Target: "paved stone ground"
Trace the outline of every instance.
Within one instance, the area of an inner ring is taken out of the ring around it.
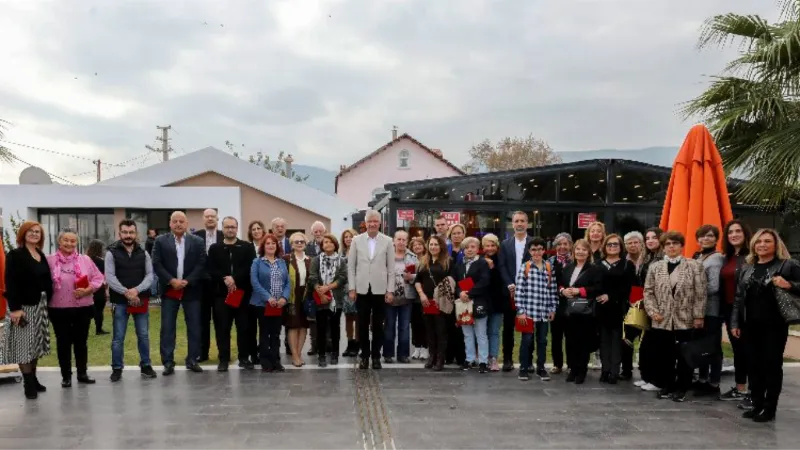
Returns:
[[[310,368],[275,374],[234,370],[224,375],[211,370],[199,375],[179,370],[174,377],[143,381],[136,370],[127,370],[121,383],[113,385],[108,381],[109,371],[94,371],[98,384],[61,389],[57,372],[45,372],[41,377],[50,390],[35,401],[25,401],[20,384],[0,385],[0,448],[315,448],[402,449],[425,448],[789,448],[800,446],[800,369],[787,369],[784,391],[776,423],[759,425],[742,419],[734,404],[708,400],[679,403],[657,400],[652,393],[643,393],[628,384],[612,386],[598,384],[596,371],[582,387],[565,383],[560,375],[549,382],[516,380],[515,374],[490,374],[464,373],[453,370],[435,373],[413,368],[360,372],[347,368],[321,370]]]

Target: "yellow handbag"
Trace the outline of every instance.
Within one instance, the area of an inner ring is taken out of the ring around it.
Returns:
[[[624,325],[636,328],[642,330],[646,330],[650,328],[650,319],[644,308],[643,301],[639,301],[630,307],[624,319]]]

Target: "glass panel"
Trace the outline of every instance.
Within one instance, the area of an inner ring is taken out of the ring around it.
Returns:
[[[532,230],[534,235],[539,236],[548,241],[548,249],[552,246],[552,242],[556,235],[563,232],[567,232],[571,234],[576,225],[572,223],[573,214],[568,212],[547,212],[541,213],[535,210],[532,219]]]
[[[614,232],[624,237],[625,234],[633,231],[637,231],[643,233],[649,228],[659,226],[661,213],[643,212],[626,212],[624,213],[617,213],[614,220]]]
[[[472,236],[481,239],[485,234],[492,233],[499,237],[502,235],[500,221],[501,213],[497,212],[480,212],[468,210],[463,212],[462,217],[462,223],[464,223],[467,229],[467,236]]]
[[[606,168],[597,168],[561,173],[560,183],[561,191],[559,194],[559,202],[605,203],[607,186],[606,185]]]
[[[59,232],[65,229],[69,229],[77,232],[78,228],[77,216],[74,214],[58,214],[58,232]]]
[[[460,184],[455,185],[450,188],[449,196],[450,200],[459,201],[481,201],[502,200],[509,188],[510,180],[503,181],[497,180],[484,180],[470,183]]]
[[[549,174],[547,175],[521,175],[511,180],[508,187],[506,198],[509,200],[544,201],[556,201],[556,194],[557,174]]]
[[[42,226],[44,233],[43,239],[45,239],[43,251],[48,255],[54,253],[56,249],[56,240],[58,233],[58,217],[54,214],[42,214],[39,220]]]
[[[96,214],[80,214],[77,216],[79,241],[78,244],[78,249],[82,254],[88,246],[90,241],[96,238]]]
[[[624,167],[618,167],[614,182],[614,202],[632,203],[663,204],[668,186],[669,180],[669,173],[662,174],[645,171],[639,171]]]
[[[148,224],[148,213],[144,211],[138,211],[126,210],[126,216],[132,220],[136,223],[137,233],[137,238],[140,244],[146,243]],[[99,218],[98,220],[98,227],[100,227]]]
[[[103,242],[107,245],[115,241],[116,239],[116,231],[113,214],[96,214],[97,228],[95,238]],[[137,231],[139,230],[138,223],[137,225]],[[142,227],[146,231],[145,227]]]
[[[448,198],[449,192],[449,187],[430,187],[428,188],[401,190],[401,200],[442,200]]]

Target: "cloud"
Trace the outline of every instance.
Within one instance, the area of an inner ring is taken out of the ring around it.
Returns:
[[[778,7],[759,0],[722,0],[655,2],[624,0],[505,1],[335,0],[120,2],[77,1],[66,3],[6,1],[0,21],[0,58],[13,69],[0,72],[0,116],[14,124],[5,137],[11,141],[116,164],[137,157],[135,163],[107,167],[109,176],[157,161],[158,155],[146,158],[144,144],[153,144],[157,125],[173,125],[172,144],[178,155],[211,145],[222,148],[228,139],[243,153],[290,151],[297,162],[335,170],[340,164],[350,164],[389,140],[393,124],[443,153],[456,164],[464,163],[469,146],[484,139],[533,133],[560,150],[678,145],[691,124],[676,115],[678,104],[700,93],[707,81],[703,76],[719,72],[733,51],[696,51],[699,26],[710,15],[730,12],[759,13],[774,21]],[[63,177],[93,169],[88,161],[9,145],[27,160]],[[0,183],[13,183],[23,166],[0,166]],[[93,173],[73,178],[77,183],[93,182]]]

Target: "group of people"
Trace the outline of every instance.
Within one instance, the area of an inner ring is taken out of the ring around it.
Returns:
[[[170,217],[170,232],[148,242],[149,251],[138,243],[135,221],[119,222],[119,240],[109,246],[100,264],[77,252],[78,236],[69,229],[58,234],[58,250],[52,255],[43,255],[44,232],[37,222],[24,222],[6,262],[5,282],[12,326],[6,328],[3,360],[21,366],[26,397],[32,399],[45,390],[36,377],[37,360],[50,351],[49,324],[53,324],[63,387],[71,387],[74,351],[78,383],[95,383],[87,373],[87,339],[96,293],[106,291],[113,307],[112,382],[122,380],[124,336],[131,315],[135,323],[142,378],[156,378],[149,356],[148,302],[155,288],[161,297],[160,351],[165,377],[174,374],[177,315],[183,306],[188,342],[185,365],[191,372],[203,372],[200,363],[208,358],[212,317],[219,354],[219,371],[227,371],[231,360],[231,328],[236,324],[239,367],[281,373],[280,342],[284,329],[286,350],[294,366],[304,366],[302,351],[309,331],[319,367],[338,364],[342,314],[348,343],[342,357],[358,357],[359,369],[381,369],[387,363],[424,359],[426,368],[441,371],[448,363],[481,373],[514,370],[515,331],[521,333],[518,378],[526,382],[532,374],[544,381],[566,371],[566,382],[585,383],[592,353],[602,366],[599,382],[613,384],[633,378],[634,340],[639,339],[639,379],[634,385],[663,399],[685,401],[688,392],[739,401],[746,417],[761,422],[774,419],[782,384],[782,357],[789,330],[776,300],[784,292],[800,296],[800,271],[775,230],[761,229],[752,236],[746,225],[735,219],[721,231],[711,224],[699,228],[694,237],[702,248],[693,259],[684,257],[685,235],[655,228],[619,235],[606,233],[604,223],[594,222],[586,230],[585,237],[574,242],[568,233],[561,233],[552,241],[556,253],[548,258],[548,242],[528,235],[528,215],[518,210],[512,217],[514,235],[501,242],[497,236],[467,237],[465,226],[437,218],[434,233],[427,239],[398,230],[392,238],[381,233],[381,214],[368,210],[362,233],[346,229],[338,239],[317,221],[311,226],[312,240],[299,232],[286,237],[286,220],[274,218],[269,231],[260,220],[248,225],[248,241],[238,239],[238,219],[226,216],[219,231],[216,210],[204,211],[204,230],[189,234],[187,216],[177,211]],[[723,324],[733,349],[736,387],[721,393]],[[646,315],[647,326],[625,324],[631,307]],[[687,354],[703,344],[707,358],[693,367]],[[545,369],[548,334],[551,339],[552,369]]]

